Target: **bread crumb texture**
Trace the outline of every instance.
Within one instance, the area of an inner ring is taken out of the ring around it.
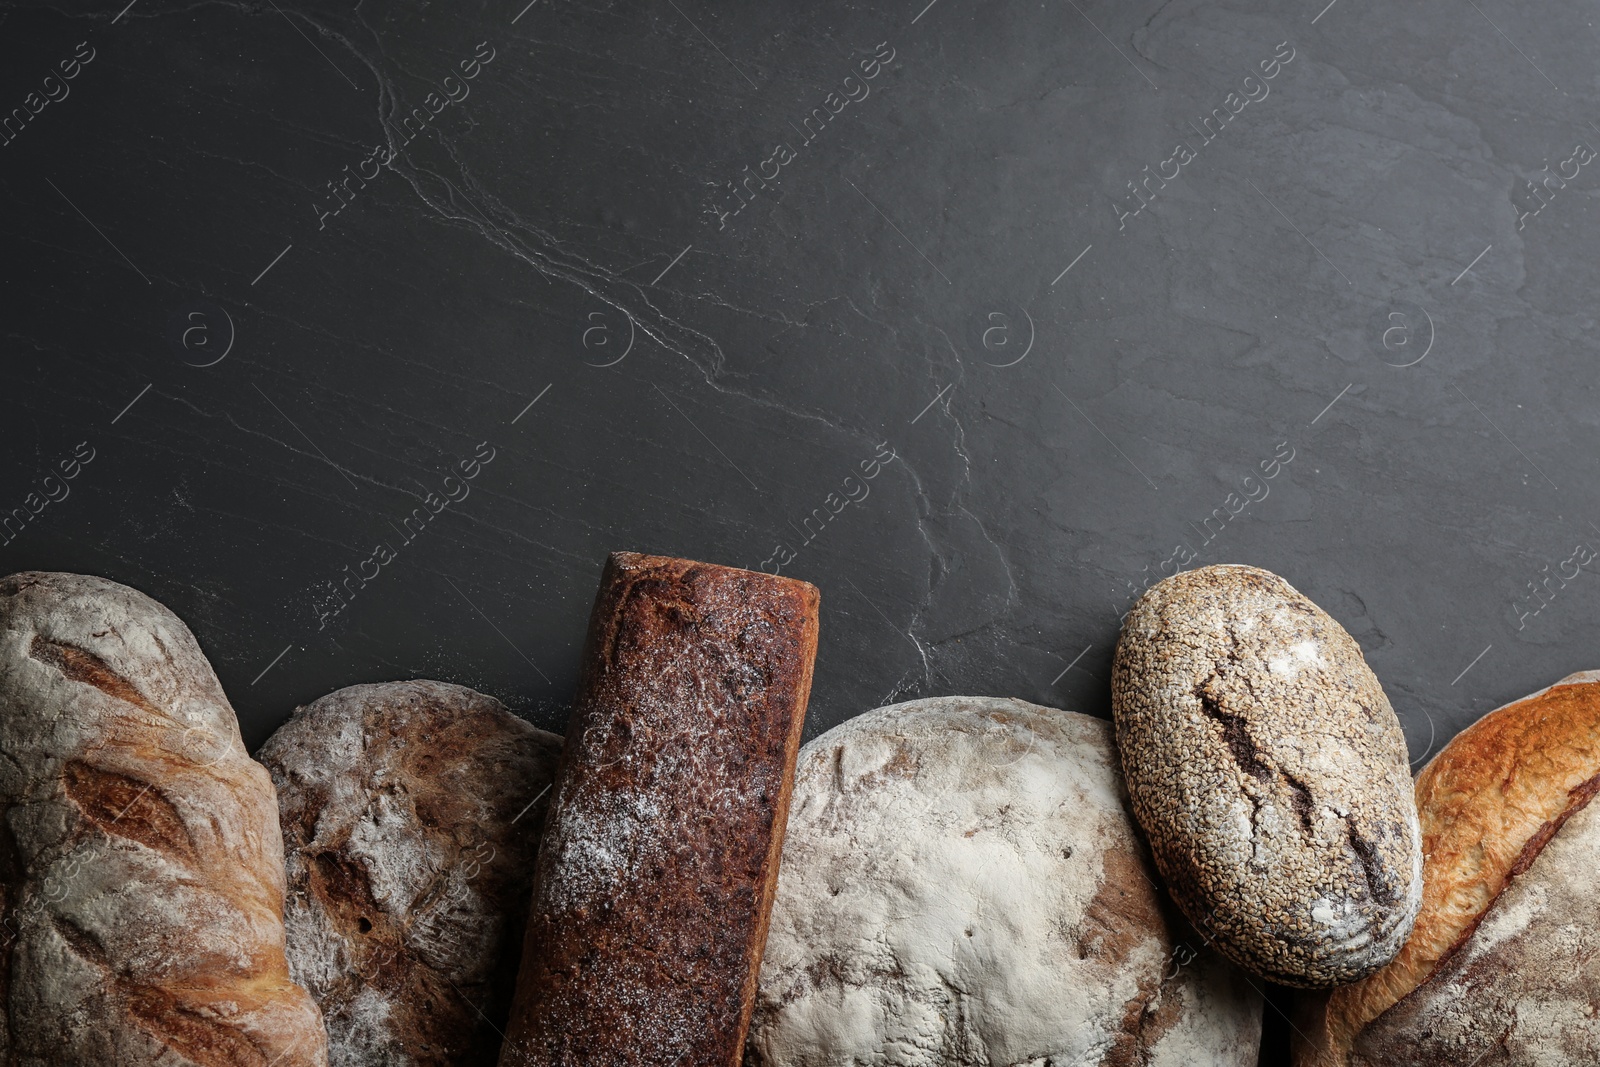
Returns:
[[[1600,968],[1600,896],[1594,889],[1600,846],[1600,809],[1591,802],[1600,785],[1600,674],[1586,671],[1492,712],[1453,739],[1420,773],[1415,788],[1426,852],[1424,901],[1413,935],[1394,962],[1368,979],[1305,1005],[1295,1052],[1297,1067],[1370,1067],[1393,1063],[1432,1067],[1595,1064],[1600,1061]]]
[[[1359,979],[1388,963],[1406,940],[1422,899],[1422,851],[1403,734],[1396,717],[1354,640],[1330,617],[1276,574],[1250,567],[1220,564],[1174,575],[1149,589],[1127,616],[1113,663],[1112,694],[1118,741],[1133,807],[1169,889],[1189,920],[1225,954],[1257,974],[1294,987],[1324,987]]]
[[[1147,855],[1128,816],[1109,723],[1012,699],[953,697],[910,702],[870,711],[812,740],[800,755],[777,895],[745,1060],[747,1067],[1173,1067],[1255,1065],[1260,1034],[1262,1002],[1239,971],[1213,953],[1179,951]]]
[[[325,1067],[326,1043],[318,1010],[307,992],[290,980],[284,953],[282,846],[272,780],[245,752],[232,708],[192,634],[170,611],[138,591],[100,578],[26,571],[0,579],[0,948],[0,1063],[20,1067],[68,1064],[132,1067]]]
[[[427,680],[347,686],[302,708],[264,744],[259,756],[277,784],[287,853],[288,899],[285,917],[290,973],[315,996],[327,1023],[331,1067],[440,1067],[493,1062],[504,1029],[521,946],[541,825],[562,741],[514,716],[495,699],[465,687]]]

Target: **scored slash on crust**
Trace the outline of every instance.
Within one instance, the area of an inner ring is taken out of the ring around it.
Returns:
[[[1386,964],[1407,938],[1421,898],[1421,854],[1402,732],[1358,646],[1338,624],[1278,576],[1253,568],[1227,564],[1174,575],[1151,587],[1129,613],[1114,656],[1113,707],[1130,796],[1173,897],[1191,921],[1207,916],[1218,947],[1234,961],[1278,982],[1315,988],[1361,977]],[[1308,732],[1307,713],[1323,717]]]

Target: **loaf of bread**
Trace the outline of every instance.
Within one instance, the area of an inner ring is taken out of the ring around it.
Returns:
[[[0,1064],[100,1067],[323,1067],[327,1045],[316,1005],[287,974],[283,929],[284,865],[276,802],[269,774],[246,755],[230,704],[189,629],[163,606],[132,589],[96,577],[27,571],[0,580],[0,926],[5,931],[0,973]]]
[[[617,553],[607,563],[588,633],[579,686],[539,857],[521,971],[501,1064],[510,1067],[738,1067],[767,931],[818,632],[818,593],[805,582],[676,559]]]
[[[1422,770],[1415,785],[1426,856],[1423,906],[1411,937],[1395,961],[1364,981],[1303,1002],[1295,1048],[1296,1067],[1518,1067],[1600,1064],[1600,891],[1600,806],[1589,803],[1600,788],[1600,672],[1584,672],[1487,715],[1455,738]]]
[[[1180,573],[1151,586],[1128,614],[1116,649],[1111,685],[1118,744],[1135,815],[1147,834],[1168,889],[1187,917],[1220,951],[1257,974],[1291,986],[1322,987],[1356,980],[1387,964],[1405,942],[1421,902],[1422,857],[1405,741],[1397,719],[1356,642],[1333,619],[1277,575],[1252,567],[1219,564]]]
[[[778,890],[748,1045],[747,1067],[1038,1067],[1256,1067],[1263,1001],[1242,972],[1210,950],[1176,916],[1165,915],[1153,865],[1131,819],[1109,722],[1010,699],[947,696],[868,711],[811,741],[801,752]]]
[[[285,918],[290,975],[314,995],[327,1024],[331,1067],[461,1067],[495,1063],[517,972],[540,828],[560,751],[560,738],[518,719],[492,697],[442,682],[420,680],[350,686],[303,707],[269,739],[258,754],[277,785],[287,857],[288,895]]]

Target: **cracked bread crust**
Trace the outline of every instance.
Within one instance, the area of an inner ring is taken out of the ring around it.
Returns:
[[[348,686],[298,709],[258,753],[277,784],[287,856],[288,896],[285,919],[290,972],[316,999],[328,1028],[331,1067],[452,1067],[495,1062],[516,974],[542,820],[561,747],[561,738],[515,717],[499,701],[471,689],[438,681],[416,680]]]
[[[1295,1047],[1296,1067],[1329,1067],[1397,1063],[1436,1066],[1480,1059],[1480,1067],[1519,1063],[1600,1062],[1600,975],[1590,961],[1600,953],[1600,898],[1592,892],[1596,856],[1600,854],[1600,807],[1591,803],[1600,786],[1600,672],[1582,672],[1490,713],[1456,737],[1422,770],[1415,785],[1426,856],[1423,904],[1414,932],[1395,961],[1367,979],[1302,1004]]]
[[[155,1067],[326,1067],[326,1041],[316,1004],[289,976],[284,952],[284,865],[276,802],[270,777],[246,754],[230,704],[190,631],[166,608],[133,589],[92,576],[25,571],[0,580],[0,996],[0,1062],[17,1067],[59,1065]]]
[[[1238,969],[1206,948],[1170,909],[1128,810],[1109,722],[1006,698],[947,697],[908,702],[867,712],[819,736],[801,751],[777,897],[745,1062],[747,1067],[1038,1067],[1046,1062],[1093,1067],[1255,1067],[1263,1001]]]
[[[1334,620],[1277,575],[1250,566],[1218,565],[1173,575],[1149,589],[1128,614],[1116,651],[1111,688],[1117,735],[1132,804],[1170,891],[1188,919],[1226,955],[1264,978],[1311,989],[1354,981],[1384,966],[1406,941],[1422,897],[1422,856],[1404,739],[1397,718],[1353,639]]]

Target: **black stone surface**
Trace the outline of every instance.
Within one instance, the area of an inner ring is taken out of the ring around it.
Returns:
[[[1359,638],[1421,760],[1485,711],[1597,662],[1600,430],[1594,357],[1597,103],[1594,12],[1575,2],[1142,2],[724,5],[696,3],[136,3],[0,6],[4,310],[0,568],[92,571],[144,589],[196,630],[256,746],[298,704],[350,683],[427,676],[472,685],[559,731],[603,555],[619,547],[784,571],[822,587],[823,633],[807,737],[884,702],[943,693],[1003,694],[1104,716],[1118,616],[1147,581],[1183,563],[1248,562],[1281,573]],[[364,570],[343,608],[333,585]],[[432,513],[427,493],[461,496]]]

